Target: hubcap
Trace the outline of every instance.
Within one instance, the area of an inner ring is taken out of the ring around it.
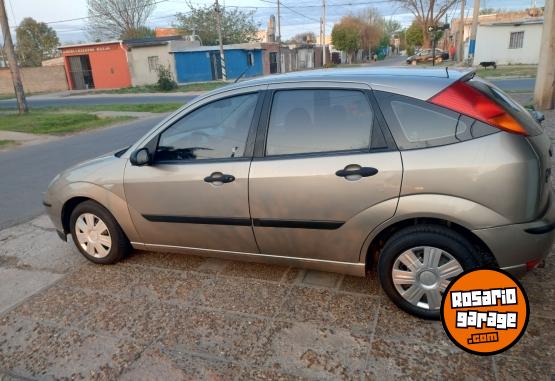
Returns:
[[[104,258],[109,254],[112,243],[110,233],[106,224],[96,215],[89,213],[83,213],[77,219],[75,225],[75,230],[78,242],[82,249],[90,255],[96,258]]]
[[[463,272],[461,264],[450,254],[442,249],[426,246],[421,246],[407,250],[399,255],[394,263],[392,271],[392,278],[396,289],[402,297],[413,305],[425,309],[432,310],[436,310],[440,308],[443,293],[449,284],[452,278]]]

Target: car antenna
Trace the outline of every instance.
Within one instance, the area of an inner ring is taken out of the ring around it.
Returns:
[[[237,83],[250,69],[251,66],[248,66],[247,69],[242,72],[236,79],[233,83]]]
[[[447,78],[449,78],[448,66],[447,68],[447,66],[445,67]]]

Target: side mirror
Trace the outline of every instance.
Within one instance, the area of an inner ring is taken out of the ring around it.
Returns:
[[[141,166],[150,165],[152,160],[152,156],[147,148],[141,148],[132,153],[130,157],[130,161],[132,165],[137,166]]]
[[[539,124],[540,124],[545,120],[545,116],[542,112],[536,111],[529,111],[532,116],[537,122]]]

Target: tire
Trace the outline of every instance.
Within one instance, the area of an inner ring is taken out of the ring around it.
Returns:
[[[438,320],[440,315],[441,296],[446,287],[453,278],[461,272],[481,265],[477,250],[462,235],[444,226],[428,225],[416,225],[402,229],[389,238],[383,248],[378,261],[378,275],[383,289],[393,302],[401,309],[411,314],[422,318]],[[395,269],[395,282],[393,271]]]
[[[131,246],[127,238],[118,223],[108,210],[94,201],[88,200],[76,206],[72,212],[70,218],[70,229],[73,240],[79,252],[89,260],[95,263],[102,264],[113,264],[124,258],[131,250]],[[90,225],[95,228],[90,230]]]

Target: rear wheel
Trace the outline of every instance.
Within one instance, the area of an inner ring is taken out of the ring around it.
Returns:
[[[88,259],[93,262],[103,264],[109,264],[117,262],[125,256],[131,249],[129,242],[122,230],[112,215],[106,209],[96,202],[89,200],[78,205],[73,211],[70,217],[70,228],[73,240],[79,251]]]
[[[396,304],[402,309],[414,315],[428,319],[438,319],[443,294],[452,279],[464,271],[479,266],[476,249],[460,234],[446,227],[429,225],[421,225],[403,229],[393,235],[386,243],[379,258],[378,269],[380,281],[384,290],[392,300]]]

